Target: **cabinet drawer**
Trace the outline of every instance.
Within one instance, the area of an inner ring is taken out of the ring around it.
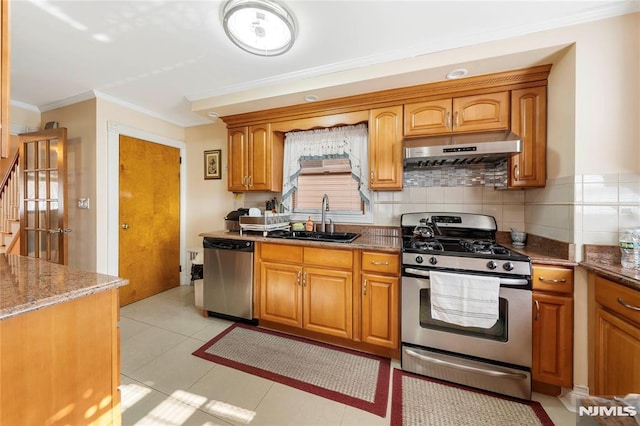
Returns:
[[[595,281],[595,299],[597,303],[618,314],[626,319],[640,325],[640,292],[626,287],[604,278],[596,276]]]
[[[304,247],[304,265],[315,265],[323,267],[333,267],[347,269],[352,269],[353,263],[353,255],[351,250],[329,249],[310,247]]]
[[[569,295],[573,295],[573,268],[546,266],[534,266],[533,269],[532,285],[534,290],[545,291]]]
[[[375,272],[387,274],[393,274],[397,275],[399,270],[399,255],[384,253],[362,251],[362,271]]]
[[[303,258],[303,246],[280,245],[282,244],[261,243],[261,260],[278,261],[293,263],[301,263]]]

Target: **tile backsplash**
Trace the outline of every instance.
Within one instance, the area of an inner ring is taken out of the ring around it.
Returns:
[[[500,231],[506,231],[513,227],[539,236],[578,245],[587,244],[615,245],[626,228],[640,226],[640,174],[577,175],[548,180],[545,188],[522,190],[497,189],[484,183],[473,186],[482,179],[471,182],[457,174],[424,176],[419,179],[411,176],[411,170],[405,173],[405,188],[401,191],[373,192],[371,205],[375,225],[398,225],[402,213],[420,211],[443,211],[480,213],[495,216]],[[265,201],[273,197],[273,193],[247,193],[243,203],[246,207],[263,206]],[[579,247],[576,255],[582,256]]]

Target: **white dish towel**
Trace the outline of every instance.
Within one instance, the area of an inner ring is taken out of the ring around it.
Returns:
[[[495,324],[499,317],[499,277],[490,277],[430,271],[431,317],[435,319],[467,327],[490,328]]]

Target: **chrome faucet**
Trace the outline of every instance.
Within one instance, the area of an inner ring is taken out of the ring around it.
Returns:
[[[321,218],[321,232],[326,232],[326,214],[329,210],[329,202],[328,195],[324,194],[322,199]]]

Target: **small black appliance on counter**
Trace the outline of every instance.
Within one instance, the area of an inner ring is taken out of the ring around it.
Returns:
[[[239,208],[239,209],[229,212],[225,218],[225,229],[228,231],[234,231],[232,232],[240,231],[240,227],[239,220],[240,216],[249,215],[249,209],[245,208]]]

